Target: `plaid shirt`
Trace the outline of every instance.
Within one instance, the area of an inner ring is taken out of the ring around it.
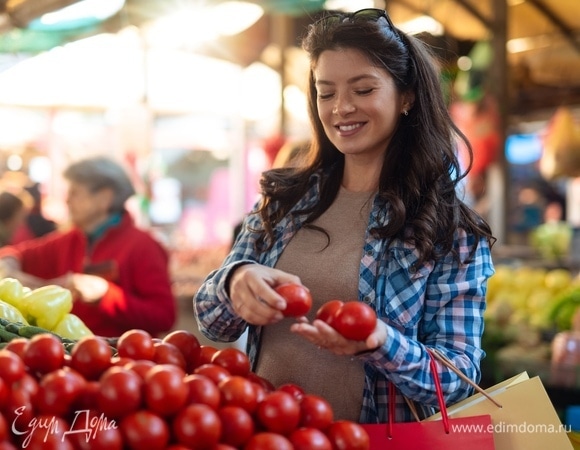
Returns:
[[[450,253],[440,260],[428,263],[415,270],[416,252],[405,242],[395,241],[388,247],[386,240],[374,238],[367,230],[360,266],[359,283],[359,300],[372,306],[380,319],[386,323],[388,332],[385,344],[375,351],[356,356],[365,362],[365,383],[363,405],[360,418],[361,423],[385,422],[388,418],[388,382],[393,382],[400,393],[419,404],[424,414],[429,414],[437,404],[434,384],[429,369],[429,357],[425,347],[437,349],[449,359],[468,377],[476,382],[480,379],[480,361],[485,354],[481,347],[487,280],[494,272],[489,246],[485,238],[480,241],[471,263],[462,264]],[[220,268],[210,273],[194,297],[194,308],[200,329],[210,340],[230,342],[236,341],[248,327],[247,351],[251,361],[255,361],[259,346],[261,328],[249,325],[234,313],[231,301],[226,291],[228,276],[237,265],[256,262],[273,268],[288,243],[303,224],[306,216],[288,214],[275,228],[274,246],[267,252],[257,253],[254,246],[257,235],[249,230],[261,228],[258,214],[249,214],[231,251]],[[440,379],[447,404],[452,404],[472,394],[472,388],[451,371],[441,366]],[[455,235],[454,248],[464,262],[475,243],[475,238],[458,229]],[[310,188],[306,194],[294,207],[292,211],[304,210],[319,200],[319,175],[313,175]],[[384,203],[376,196],[370,215],[368,230],[385,223],[388,219]],[[395,421],[407,421],[413,418],[402,396],[397,394]]]

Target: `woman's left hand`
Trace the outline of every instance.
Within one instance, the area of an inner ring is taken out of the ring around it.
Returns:
[[[362,341],[356,341],[347,339],[325,322],[321,320],[315,320],[311,323],[304,317],[298,319],[298,323],[293,324],[290,328],[291,331],[303,337],[313,344],[320,348],[324,348],[338,355],[353,355],[362,352],[375,350],[385,344],[387,336],[386,324],[380,320],[377,320],[377,324],[374,330],[366,340]]]

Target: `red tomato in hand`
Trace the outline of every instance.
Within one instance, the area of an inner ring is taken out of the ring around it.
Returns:
[[[343,306],[344,302],[340,300],[330,300],[321,306],[316,313],[315,318],[316,319],[323,321],[332,326],[333,319],[337,311]]]
[[[337,330],[341,335],[350,340],[363,341],[373,332],[376,326],[377,320],[376,314],[372,308],[365,303],[357,301],[350,301],[344,303],[341,308],[337,311],[333,317],[331,326]]]
[[[286,308],[281,312],[288,317],[298,317],[306,315],[312,306],[312,298],[308,289],[302,285],[291,283],[285,283],[278,285],[275,289],[276,292],[286,300]]]

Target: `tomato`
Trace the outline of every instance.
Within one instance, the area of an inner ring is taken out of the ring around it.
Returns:
[[[4,348],[4,350],[8,350],[13,352],[20,356],[22,358],[24,353],[24,349],[27,345],[29,340],[27,338],[21,337],[19,338],[15,338],[8,342]]]
[[[51,415],[38,415],[28,429],[28,434],[23,439],[21,447],[30,450],[75,450],[66,433],[70,430],[70,424],[62,418]]]
[[[255,414],[260,424],[264,426],[269,431],[285,435],[289,434],[298,427],[300,416],[300,407],[298,402],[291,394],[281,391],[275,391],[268,394],[258,405]]]
[[[117,352],[119,356],[137,360],[140,359],[145,359],[152,360],[155,352],[154,347],[154,341],[152,336],[146,331],[138,329],[133,329],[125,332],[120,336],[117,342]]]
[[[332,326],[332,322],[335,315],[339,309],[343,306],[344,302],[340,300],[330,300],[322,305],[317,311],[314,318],[325,322]]]
[[[1,378],[0,379],[0,411],[3,409],[7,402],[10,392],[10,385],[5,381]]]
[[[98,408],[97,398],[100,387],[100,382],[93,380],[89,380],[84,383],[83,388],[77,397],[74,403],[74,411],[95,410]]]
[[[137,373],[119,366],[113,366],[105,371],[99,380],[100,384],[97,396],[97,402],[99,411],[103,412],[108,419],[119,419],[135,411],[140,408],[143,399],[142,392],[143,381]]]
[[[221,393],[215,382],[207,376],[199,374],[191,374],[184,377],[184,382],[188,387],[188,397],[187,404],[199,403],[208,405],[214,410],[219,407],[221,400]]]
[[[290,441],[282,435],[271,432],[258,432],[248,442],[244,448],[244,450],[294,450]]]
[[[0,414],[0,442],[7,440],[9,437],[9,426],[4,415]]]
[[[163,342],[162,341],[154,343],[154,352],[153,361],[157,364],[172,364],[177,366],[181,368],[184,372],[187,370],[187,366],[185,358],[181,351],[175,345],[168,342]]]
[[[23,434],[28,428],[30,421],[34,419],[35,415],[35,412],[32,399],[30,393],[24,390],[11,389],[2,413],[12,428]]]
[[[230,445],[237,448],[242,446],[251,438],[254,433],[254,422],[252,417],[248,411],[241,407],[228,405],[223,407],[218,410],[218,414],[222,424],[222,433],[220,442]]]
[[[211,363],[221,366],[228,370],[233,375],[246,376],[250,371],[250,362],[248,356],[242,351],[233,347],[227,347],[219,350],[214,353],[211,359]]]
[[[49,333],[35,334],[29,341],[24,351],[23,358],[24,363],[32,373],[44,374],[63,367],[65,354],[63,345],[59,338]]]
[[[176,366],[168,364],[161,364],[150,369],[145,378],[144,393],[145,403],[149,410],[161,416],[168,416],[174,414],[185,405],[189,394],[189,387],[184,383],[185,372],[180,368]]]
[[[207,405],[201,404],[193,404],[185,407],[176,415],[172,422],[172,427],[173,433],[178,443],[189,447],[194,450],[211,449],[217,444],[221,436],[222,430],[222,424],[217,412]]]
[[[75,343],[71,352],[71,356],[70,367],[76,370],[88,380],[97,380],[102,373],[111,366],[112,350],[108,343],[103,339],[96,336],[85,336]]]
[[[150,369],[156,366],[156,362],[149,360],[131,360],[122,366],[127,369],[132,370],[138,374],[142,379],[146,379],[145,378]]]
[[[22,378],[26,371],[25,365],[22,359],[15,353],[5,349],[1,349],[0,352],[0,378],[4,380],[8,385]]]
[[[81,374],[70,368],[61,368],[46,374],[40,379],[38,392],[35,398],[35,406],[40,414],[60,416],[66,418],[72,407],[83,391],[86,381]]]
[[[192,332],[185,330],[175,330],[166,335],[161,341],[173,344],[180,350],[184,357],[186,364],[186,373],[192,373],[194,368],[197,366],[199,357],[201,351],[200,347],[200,343],[197,337]]]
[[[337,311],[332,320],[332,326],[342,335],[347,339],[361,341],[366,339],[375,329],[377,320],[376,313],[370,306],[365,303],[357,301],[344,302],[346,303]]]
[[[169,442],[170,436],[170,432],[169,427],[165,420],[153,412],[146,410],[141,410],[132,413],[124,417],[121,421],[119,427],[125,444],[132,450],[164,450]]]
[[[291,283],[284,283],[275,287],[275,291],[281,296],[283,297],[286,302],[286,308],[281,312],[288,317],[298,317],[306,315],[312,306],[312,298],[309,290],[305,287],[299,284]]]
[[[250,379],[250,380],[259,385],[266,391],[264,392],[271,392],[275,390],[275,386],[268,380],[265,378],[258,375],[254,372],[249,372],[246,376],[246,378]]]
[[[314,428],[299,428],[292,433],[289,437],[289,439],[294,447],[294,450],[332,450],[332,444],[325,434],[321,430]]]
[[[39,385],[37,379],[33,376],[26,372],[20,379],[10,385],[10,390],[22,390],[28,393],[33,401],[38,393]]]
[[[214,353],[218,352],[218,348],[215,347],[210,345],[201,345],[200,348],[200,354],[198,360],[198,366],[205,364],[210,363]]]
[[[116,422],[107,420],[102,413],[89,409],[84,410],[78,410],[71,424],[71,433],[67,436],[74,446],[76,450],[123,450],[124,446],[123,439],[119,425]],[[95,383],[93,380],[88,383]]]
[[[278,387],[278,390],[286,392],[292,395],[297,401],[301,400],[305,393],[304,389],[301,387],[295,384],[291,383],[287,383]]]
[[[334,450],[370,450],[370,439],[367,432],[357,423],[345,420],[338,420],[331,424],[326,431],[327,436],[331,442]]]
[[[224,379],[231,376],[230,372],[226,369],[221,366],[212,363],[208,363],[197,367],[194,371],[194,374],[199,374],[204,375],[210,378],[217,385]]]
[[[328,401],[322,397],[311,394],[305,394],[300,402],[300,408],[301,414],[300,427],[316,428],[325,431],[334,419],[334,413],[332,407]]]
[[[253,413],[258,404],[257,397],[257,392],[253,383],[248,379],[244,377],[235,375],[231,375],[220,382],[218,385],[222,398],[222,404],[227,405],[238,406],[243,408],[250,413]]]

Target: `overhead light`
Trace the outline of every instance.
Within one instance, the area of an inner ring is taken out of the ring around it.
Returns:
[[[338,11],[356,11],[361,9],[370,8],[376,6],[374,0],[327,0],[324,5],[325,10]]]
[[[421,33],[428,33],[434,36],[442,36],[444,33],[444,28],[442,24],[433,18],[429,16],[424,15],[414,19],[398,24],[397,27],[407,34],[415,35]]]
[[[82,0],[55,11],[46,13],[30,22],[26,28],[37,30],[61,30],[78,28],[95,24],[103,21],[117,14],[124,6],[126,0]]]
[[[147,38],[149,45],[180,48],[194,48],[201,43],[213,40],[221,36],[233,36],[249,28],[261,18],[264,12],[260,6],[254,3],[239,1],[228,1],[212,6],[191,5],[174,13],[163,17],[153,22],[147,29]]]

